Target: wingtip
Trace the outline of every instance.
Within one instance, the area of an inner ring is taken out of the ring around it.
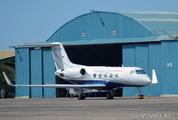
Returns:
[[[15,85],[11,83],[9,79],[5,73],[4,71],[3,74],[8,85],[11,86],[15,86]]]

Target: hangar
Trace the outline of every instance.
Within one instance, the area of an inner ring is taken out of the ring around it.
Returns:
[[[125,66],[135,66],[143,68],[151,78],[151,70],[155,68],[159,80],[159,84],[146,86],[142,89],[145,96],[159,96],[165,94],[178,94],[178,87],[177,89],[178,81],[178,66],[177,62],[178,58],[178,12],[114,12],[92,11],[91,12],[77,17],[62,26],[47,40],[44,42],[59,42],[63,43],[71,61],[75,63],[86,65],[118,66],[124,65]],[[58,83],[65,83],[65,81],[56,78],[54,74],[55,69],[50,48],[46,47],[37,48],[35,47],[17,47],[15,48],[16,54],[15,58],[16,64],[16,84],[44,84],[49,83],[53,84]],[[22,88],[16,87],[16,97],[28,97],[32,98],[39,97],[59,97],[59,91],[54,88]],[[137,93],[135,88],[129,87],[131,88],[124,88],[121,92],[121,96],[135,96]]]

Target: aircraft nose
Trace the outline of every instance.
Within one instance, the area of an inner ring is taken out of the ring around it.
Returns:
[[[145,76],[143,80],[145,85],[149,85],[151,83],[151,79],[147,76]]]

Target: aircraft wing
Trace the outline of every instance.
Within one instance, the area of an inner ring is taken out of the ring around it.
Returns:
[[[81,85],[75,84],[53,84],[39,85],[15,85],[11,83],[9,79],[5,73],[4,71],[3,74],[7,83],[9,86],[18,87],[39,87],[54,88],[101,88],[105,87],[105,84],[85,84]]]

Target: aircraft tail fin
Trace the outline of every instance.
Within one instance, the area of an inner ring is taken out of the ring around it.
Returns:
[[[72,68],[74,65],[69,59],[67,54],[62,44],[58,42],[56,46],[56,43],[52,43],[51,48],[55,64],[57,70],[64,69],[64,70],[70,68]]]
[[[50,46],[51,48],[51,49],[53,56],[54,61],[56,69],[59,70],[61,70],[71,68],[75,65],[72,63],[71,62],[69,59],[67,54],[62,44],[58,42],[53,42],[55,43],[43,43],[27,44],[19,44],[19,46]]]
[[[158,82],[157,75],[156,77],[156,72],[153,68],[152,73],[152,80],[151,84],[157,84]]]

